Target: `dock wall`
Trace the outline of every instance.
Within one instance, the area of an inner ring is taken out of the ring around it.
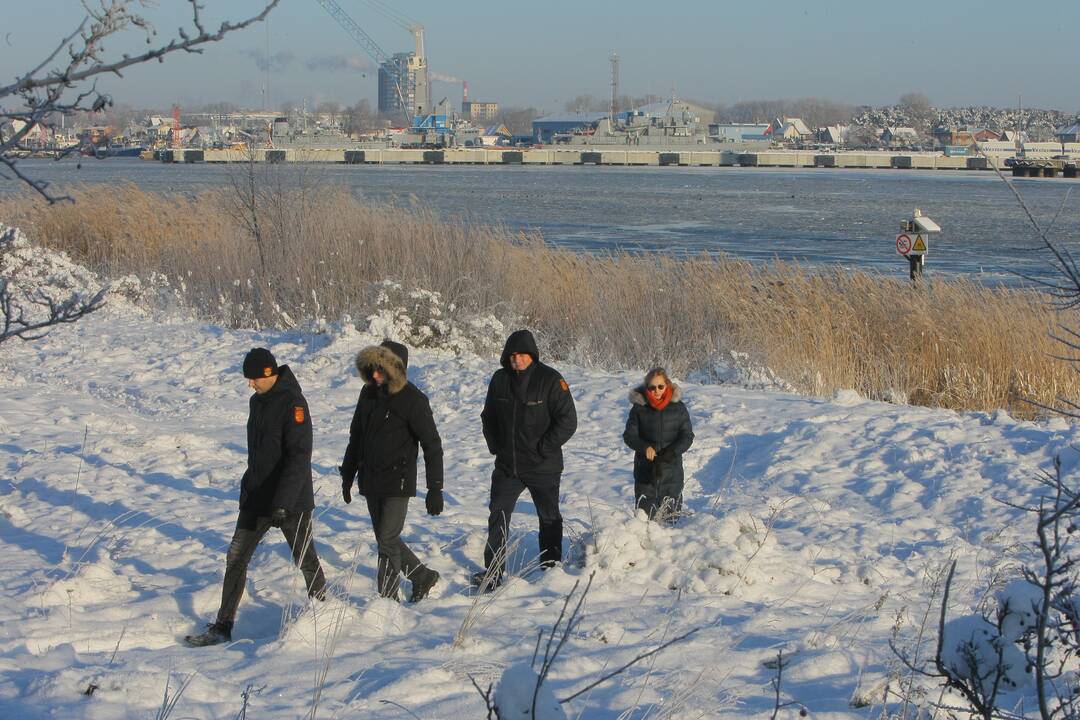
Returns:
[[[951,157],[934,153],[898,153],[862,151],[836,152],[771,150],[739,153],[728,150],[642,149],[611,148],[602,146],[583,147],[406,149],[397,148],[351,149],[261,148],[252,151],[175,149],[163,151],[160,156],[165,163],[239,163],[243,162],[369,164],[451,165],[580,165],[618,166],[809,168],[927,170],[992,170],[992,164],[984,157]],[[1039,176],[1062,175],[1075,178],[1077,161],[1066,161],[1064,165],[1048,171],[1040,168]]]

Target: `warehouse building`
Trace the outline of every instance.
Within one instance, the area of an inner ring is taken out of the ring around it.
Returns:
[[[532,124],[533,134],[533,142],[543,144],[551,144],[556,134],[591,131],[595,129],[601,120],[608,117],[608,112],[591,112],[589,113],[573,113],[548,116],[535,119]]]

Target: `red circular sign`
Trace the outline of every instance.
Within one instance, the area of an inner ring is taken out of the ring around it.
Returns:
[[[912,241],[909,235],[905,233],[902,233],[896,236],[896,247],[899,254],[906,256],[912,249]]]

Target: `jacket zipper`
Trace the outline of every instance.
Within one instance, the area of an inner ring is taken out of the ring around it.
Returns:
[[[516,423],[516,418],[518,405],[517,398],[512,397],[513,406],[511,427],[512,439],[512,455],[513,475],[516,479],[518,477],[517,462],[517,446]],[[513,388],[509,389],[513,392]]]

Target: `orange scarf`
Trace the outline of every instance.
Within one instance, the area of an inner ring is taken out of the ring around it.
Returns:
[[[671,400],[673,395],[673,387],[669,382],[664,391],[659,399],[655,399],[651,392],[646,389],[645,394],[649,405],[654,409],[658,411],[662,411],[667,406]]]

